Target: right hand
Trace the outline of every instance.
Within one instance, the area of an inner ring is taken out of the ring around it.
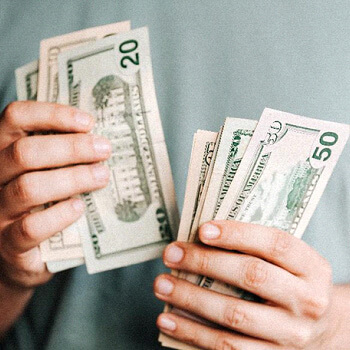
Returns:
[[[0,283],[10,286],[30,289],[46,282],[52,277],[41,259],[38,244],[67,227],[79,218],[84,211],[84,204],[82,200],[70,197],[81,193],[88,192],[104,187],[108,184],[109,176],[108,168],[96,162],[107,160],[111,151],[111,146],[108,140],[88,133],[93,128],[93,118],[87,114],[71,107],[51,103],[25,101],[10,103],[0,115],[0,162],[1,166],[0,177]],[[58,203],[47,209],[30,213],[33,208],[53,201]],[[59,134],[29,136],[31,132],[41,132],[52,131]]]

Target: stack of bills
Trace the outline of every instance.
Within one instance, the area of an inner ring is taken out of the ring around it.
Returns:
[[[205,222],[214,219],[238,220],[279,228],[301,239],[348,138],[349,125],[308,118],[266,108],[259,121],[228,117],[218,133],[200,130],[195,133],[189,167],[185,198],[179,230],[174,187],[155,94],[147,28],[130,30],[130,22],[121,22],[48,39],[41,42],[40,61],[30,63],[16,70],[18,99],[54,102],[75,106],[93,115],[96,122],[93,132],[108,137],[113,145],[112,157],[106,162],[112,173],[109,185],[104,189],[82,195],[87,207],[86,213],[80,220],[41,244],[42,257],[51,272],[57,272],[85,263],[90,274],[152,259],[160,256],[162,251],[178,231],[178,241],[197,242],[197,228]],[[254,299],[250,294],[207,277],[173,271],[176,275],[202,287],[225,294]],[[196,348],[181,343],[161,334],[160,340],[164,346],[185,350]],[[170,305],[165,310],[176,312]]]
[[[95,119],[95,126],[92,132],[109,138],[112,144],[112,155],[106,163],[111,171],[110,182],[106,188],[81,195],[86,205],[86,213],[82,218],[62,232],[58,233],[41,244],[42,258],[51,272],[57,272],[86,263],[88,273],[95,273],[160,257],[164,248],[174,237],[178,229],[178,215],[172,176],[158,109],[153,79],[148,31],[146,27],[130,31],[130,22],[127,21],[84,30],[44,40],[40,44],[40,60],[32,62],[16,70],[17,93],[19,100],[34,100],[60,103],[73,106],[90,113]]]
[[[183,209],[178,234],[178,241],[193,242],[198,241],[197,230],[200,225],[213,219],[236,220],[264,225],[284,230],[301,239],[349,136],[349,125],[318,120],[266,108],[259,121],[234,118],[227,118],[223,126],[218,133],[200,130],[194,136]],[[251,300],[256,300],[255,296],[237,288],[223,284],[208,277],[173,271],[174,275],[185,279],[199,286],[224,294]],[[198,348],[179,342],[161,333],[159,340],[163,346],[184,350],[193,350]],[[184,312],[166,305],[165,312]]]

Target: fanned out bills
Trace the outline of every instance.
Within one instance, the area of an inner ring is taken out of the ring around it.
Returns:
[[[77,47],[86,45],[90,43],[108,36],[113,35],[130,30],[130,22],[126,21],[82,30],[43,40],[40,46],[39,80],[38,83],[39,87],[37,96],[39,101],[56,102],[61,102],[59,98],[59,82],[58,59],[59,54],[70,50]],[[67,228],[64,234],[60,232],[45,241],[40,245],[43,261],[49,262],[48,267],[51,272],[55,272],[80,265],[84,263],[84,256],[80,237],[82,233],[74,229]],[[88,232],[88,227],[86,226],[81,228],[82,232]],[[63,261],[61,269],[59,261]],[[70,259],[70,263],[66,261]]]
[[[81,195],[86,204],[86,215],[68,228],[41,244],[42,257],[51,272],[57,272],[86,263],[89,274],[140,262],[159,257],[166,244],[172,240],[178,231],[178,241],[198,242],[197,229],[204,222],[215,219],[236,220],[275,227],[301,238],[315,209],[349,136],[349,125],[308,118],[266,108],[259,121],[228,117],[218,133],[201,130],[195,132],[187,180],[185,199],[179,228],[173,181],[158,109],[154,86],[147,27],[130,31],[130,21],[95,27],[42,41],[40,51],[40,63],[34,61],[16,70],[16,78],[18,99],[57,102],[77,107],[93,115],[96,121],[93,133],[105,136],[112,142],[112,155],[106,162],[111,172],[110,184],[104,189]],[[171,271],[177,276],[204,288],[228,295],[258,301],[257,297],[233,286],[229,286],[213,279],[184,272]],[[199,349],[160,334],[161,345],[181,350]],[[167,305],[165,311],[196,319],[194,315]]]
[[[38,83],[39,87],[38,92],[38,101],[55,102],[59,102],[59,83],[58,56],[62,53],[77,47],[86,45],[90,43],[111,35],[113,35],[130,30],[130,22],[128,21],[105,25],[103,26],[90,28],[42,40],[40,46],[39,79]]]
[[[275,227],[301,238],[323,192],[349,136],[349,125],[312,119],[266,108],[255,129],[256,122],[249,120],[239,132],[228,125],[239,125],[239,119],[226,120],[219,143],[217,153],[213,163],[213,168],[205,198],[201,197],[200,201],[205,201],[199,212],[191,214],[199,217],[198,224],[214,219],[236,220]],[[224,294],[251,300],[260,301],[257,297],[240,289],[203,276],[198,276],[180,272],[180,276],[199,286]],[[159,339],[164,346],[182,350],[194,350],[198,348],[185,344],[161,334]],[[182,214],[180,226],[192,228],[187,231],[188,241],[195,241],[198,226],[181,223],[190,219]],[[237,141],[234,137],[239,134],[245,138],[239,138],[241,150],[236,150]],[[185,204],[192,196],[190,192],[185,193]],[[187,178],[194,186],[198,178]],[[166,307],[165,311],[177,312],[177,310]],[[183,238],[187,233],[182,233]]]
[[[110,184],[106,189],[82,195],[87,207],[86,216],[62,232],[55,235],[41,244],[42,257],[51,272],[56,272],[83,264],[86,260],[89,273],[94,273],[159,257],[166,244],[173,239],[178,229],[178,216],[173,181],[155,94],[147,28],[130,31],[130,22],[123,22],[89,29],[45,40],[41,44],[40,65],[34,62],[16,70],[18,99],[35,99],[72,105],[91,113],[96,119],[96,125],[93,132],[108,137],[113,145],[112,157],[106,162],[112,173]],[[119,37],[119,33],[127,31],[129,35]],[[61,66],[61,70],[57,67],[60,55]],[[39,88],[37,91],[37,79],[39,71]],[[69,84],[69,78],[78,79],[73,81]],[[84,251],[80,244],[84,241]],[[29,75],[35,73],[35,79]]]
[[[202,130],[198,130],[194,136],[191,156],[187,180],[186,187],[186,196],[183,207],[179,229],[177,240],[182,241],[188,241],[188,233],[191,229],[200,199],[202,195],[205,183],[209,170],[210,165],[214,155],[216,142],[218,137],[218,133]]]
[[[210,173],[210,167],[212,163],[217,146],[218,138],[220,137],[218,133],[202,130],[198,130],[195,134],[193,140],[192,149],[186,185],[186,194],[184,202],[177,240],[180,241],[188,241],[197,210],[204,188],[207,179]],[[160,333],[159,340],[162,344],[172,348],[180,348],[184,350],[196,348],[189,345],[186,345],[179,341],[170,337],[166,334]],[[170,305],[166,304],[164,312],[170,312],[181,313],[181,310],[174,308]],[[172,270],[172,275],[183,277],[183,272]],[[184,316],[191,317],[193,316],[185,313]]]

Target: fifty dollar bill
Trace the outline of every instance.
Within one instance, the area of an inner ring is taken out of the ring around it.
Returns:
[[[266,108],[263,113],[239,168],[219,209],[215,219],[222,219],[243,221],[281,229],[297,237],[301,238],[310,219],[317,205],[349,136],[349,125],[313,119]],[[206,277],[201,282],[201,286],[233,296],[238,291]],[[243,297],[251,298],[250,294]]]

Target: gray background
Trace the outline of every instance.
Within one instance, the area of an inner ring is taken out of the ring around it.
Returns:
[[[0,104],[2,108],[15,97],[14,69],[37,58],[41,39],[96,25],[122,20],[131,19],[132,27],[149,26],[156,89],[180,207],[182,204],[193,133],[199,128],[217,130],[227,116],[257,119],[265,106],[320,119],[349,123],[350,100],[349,95],[350,69],[350,1],[140,1],[35,1],[1,0],[0,5]],[[65,295],[64,303],[54,319],[47,342],[50,349],[79,346],[92,349],[99,344],[107,348],[113,344],[114,348],[155,349],[154,345],[147,345],[148,334],[143,334],[148,312],[153,321],[162,306],[151,295],[152,278],[163,269],[159,261],[95,276],[86,276],[84,269],[76,269],[69,278],[69,291]],[[349,188],[349,144],[334,173],[308,228],[304,238],[332,263],[336,283],[350,281]],[[47,300],[41,296],[48,292],[49,286],[38,290],[38,298],[33,300],[32,317],[35,321],[40,310],[47,310],[37,300]],[[122,296],[133,295],[134,314],[114,296],[116,289]],[[99,301],[107,296],[110,313],[99,313]],[[153,340],[156,334],[155,326],[149,323],[148,330]],[[127,324],[135,327],[135,337],[125,329]],[[136,282],[137,275],[143,277],[143,290]],[[110,340],[114,331],[120,328],[120,334],[115,340]],[[136,324],[134,316],[141,313],[143,318]],[[113,319],[113,312],[119,315]]]

